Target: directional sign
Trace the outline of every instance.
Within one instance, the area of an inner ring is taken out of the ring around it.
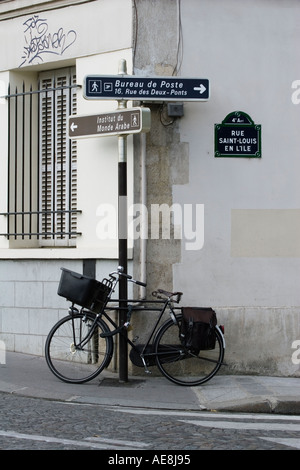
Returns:
[[[167,77],[139,77],[126,75],[110,76],[92,75],[94,76],[86,76],[84,80],[84,98],[89,99],[104,99],[152,101],[207,101],[209,98],[209,79],[193,78]]]
[[[70,116],[68,128],[69,138],[74,139],[85,137],[107,136],[114,135],[130,134],[149,131],[150,129],[151,113],[149,108],[127,108],[121,110],[94,115]]]

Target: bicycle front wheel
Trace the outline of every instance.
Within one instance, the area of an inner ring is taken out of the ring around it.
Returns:
[[[108,365],[112,355],[113,349],[113,342],[111,337],[100,338],[100,333],[108,331],[108,327],[103,320],[98,319],[92,335],[90,335],[92,326],[94,322],[95,316],[91,313],[85,312],[70,315],[60,320],[51,330],[47,338],[45,346],[45,357],[48,365],[53,374],[63,381],[70,383],[83,383],[93,379]]]
[[[165,322],[161,327],[157,334],[154,344],[154,350],[156,354],[156,363],[162,374],[169,380],[179,385],[188,386],[194,386],[202,384],[210,379],[217,373],[221,366],[224,356],[224,347],[222,337],[218,329],[215,330],[216,334],[216,341],[215,348],[210,350],[201,350],[198,355],[195,355],[185,349],[181,344],[179,338],[179,330],[182,319],[182,315],[176,315],[176,323],[171,319]]]

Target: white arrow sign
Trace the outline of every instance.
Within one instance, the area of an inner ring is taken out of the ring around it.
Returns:
[[[196,91],[199,91],[200,93],[201,94],[205,92],[206,91],[206,87],[202,84],[201,83],[199,87],[196,87],[192,88]]]
[[[78,128],[78,124],[77,126],[73,121],[70,126],[71,131],[74,132],[74,130]]]

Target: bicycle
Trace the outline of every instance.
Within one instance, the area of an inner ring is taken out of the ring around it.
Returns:
[[[156,365],[162,374],[169,380],[176,384],[186,386],[194,386],[202,384],[211,379],[218,371],[223,363],[225,348],[224,329],[220,326],[215,326],[216,343],[213,349],[200,351],[198,355],[186,349],[179,340],[179,334],[182,318],[181,309],[173,305],[180,303],[182,292],[170,292],[160,289],[153,293],[156,300],[128,301],[127,314],[127,321],[122,325],[118,325],[109,315],[109,311],[119,309],[113,305],[109,307],[110,302],[121,302],[110,299],[122,275],[126,277],[127,281],[146,287],[146,284],[134,279],[119,267],[117,271],[110,273],[109,278],[98,281],[62,268],[62,272],[58,290],[58,294],[71,302],[68,315],[57,322],[48,334],[45,345],[45,357],[48,365],[53,374],[64,382],[79,384],[92,380],[108,366],[113,356],[114,348],[113,335],[125,335],[127,343],[132,348],[129,355],[130,359],[136,366],[143,367],[146,373],[150,373],[149,367]],[[131,324],[131,316],[134,311],[147,311],[154,310],[159,312],[145,344],[136,344],[137,338],[132,339],[128,338],[127,331]],[[170,318],[165,321],[161,319],[167,310]],[[147,302],[155,304],[148,307]],[[74,305],[80,305],[79,309]]]

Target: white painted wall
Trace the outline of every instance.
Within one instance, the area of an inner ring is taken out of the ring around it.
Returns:
[[[117,209],[118,173],[118,148],[117,137],[105,137],[96,139],[87,139],[78,143],[78,207],[82,212],[78,219],[78,228],[83,234],[78,241],[77,248],[10,249],[6,238],[0,237],[0,338],[9,350],[42,355],[46,336],[58,318],[66,314],[68,303],[56,294],[62,266],[82,273],[82,259],[87,258],[98,258],[96,273],[98,279],[105,277],[110,271],[115,270],[118,263],[117,240],[100,240],[97,234],[97,225],[100,219],[97,215],[98,207],[104,203],[112,204]],[[132,69],[132,9],[131,0],[103,0],[95,2],[88,2],[64,8],[42,11],[36,10],[38,2],[35,0],[31,14],[29,2],[20,2],[20,6],[29,8],[29,12],[11,19],[5,19],[3,4],[0,10],[0,85],[1,95],[7,93],[8,83],[36,78],[39,71],[76,65],[77,83],[82,84],[86,73],[114,75],[118,73],[119,59],[126,59],[129,74]],[[0,212],[6,212],[7,184],[5,178],[7,174],[7,102],[0,100],[0,135],[1,139],[0,162],[0,171],[5,180],[0,188]],[[117,109],[117,102],[86,101],[83,97],[83,89],[78,89],[78,114],[93,114]],[[128,138],[128,194],[131,201],[133,192],[132,139]],[[7,219],[0,215],[0,231],[5,232]],[[39,34],[50,42],[43,50],[42,43],[38,41]],[[38,43],[43,51],[36,55],[34,47]]]
[[[182,261],[174,266],[174,287],[184,291],[184,303],[215,306],[221,319],[230,326],[227,330],[229,354],[241,357],[240,361],[248,364],[249,371],[263,358],[267,371],[269,358],[273,359],[269,369],[299,374],[291,361],[291,343],[300,337],[299,320],[300,292],[300,240],[299,219],[300,197],[299,175],[300,171],[300,109],[292,101],[292,82],[300,77],[300,64],[298,60],[300,5],[294,0],[282,2],[222,0],[204,1],[189,0],[181,2],[183,46],[182,76],[209,78],[211,86],[211,99],[205,103],[185,103],[185,114],[180,123],[181,141],[189,143],[189,184],[174,187],[174,202],[205,205],[205,239],[203,249],[196,251],[187,251],[182,243]],[[238,110],[248,113],[255,123],[262,125],[262,159],[214,158],[214,125],[223,121],[227,114]],[[252,235],[247,235],[247,224]]]
[[[265,211],[265,217],[269,216],[270,234],[279,229],[283,222],[278,212],[272,219],[269,211],[299,209],[300,201],[299,172],[300,168],[299,147],[300,142],[299,131],[300,118],[299,109],[291,101],[291,84],[300,74],[300,64],[296,59],[297,39],[295,14],[300,10],[280,6],[278,2],[205,1],[200,3],[190,0],[182,4],[184,55],[181,72],[182,76],[202,76],[209,79],[211,84],[211,99],[205,103],[185,104],[185,115],[181,122],[181,141],[189,141],[190,155],[190,179],[188,185],[179,186],[174,189],[175,200],[205,204],[205,241],[203,249],[198,252],[183,251],[182,263],[196,269],[198,276],[187,287],[191,299],[195,285],[204,283],[203,300],[216,305],[270,305],[270,299],[272,305],[300,305],[300,291],[295,287],[299,277],[300,262],[298,249],[300,241],[289,252],[289,256],[280,256],[279,246],[287,243],[286,239],[265,239],[266,249],[257,255],[254,244],[248,248],[248,256],[231,256],[231,246],[240,235],[231,230],[232,219],[246,214],[253,209]],[[262,124],[262,159],[230,158],[214,158],[214,124],[222,122],[226,115],[235,110],[241,110],[249,114],[257,124]],[[299,211],[293,211],[285,221],[288,226],[283,235],[298,230]],[[261,219],[259,214],[252,216],[252,224],[257,224],[257,230],[261,229]],[[195,51],[195,43],[199,44],[199,57]],[[297,2],[289,1],[283,4],[293,6]],[[283,249],[283,255],[289,251]],[[183,265],[178,271],[184,271]]]
[[[0,32],[0,44],[1,70],[8,70],[16,68],[48,63],[55,62],[55,66],[60,62],[78,57],[125,49],[131,47],[132,27],[132,18],[131,0],[103,0],[72,5],[66,2],[64,3],[69,7],[44,11],[33,8],[31,12],[24,14],[22,10],[18,11],[21,16],[7,20],[5,14],[1,15],[1,10],[5,9],[5,4],[1,7],[0,14],[1,25]]]
[[[1,21],[0,36],[0,80],[2,93],[6,94],[9,81],[13,89],[17,82],[22,85],[22,81],[32,81],[39,71],[72,65],[76,65],[77,83],[83,85],[84,76],[89,74],[110,75],[118,74],[119,60],[126,59],[128,74],[132,73],[132,6],[130,0],[105,1],[87,2],[65,8],[37,12]],[[43,258],[117,258],[117,239],[99,239],[97,228],[102,219],[100,209],[101,204],[109,204],[114,207],[117,215],[118,167],[118,137],[104,137],[78,141],[78,208],[83,212],[78,217],[78,228],[83,234],[78,240],[77,249],[43,249]],[[118,106],[117,101],[84,100],[82,87],[77,91],[77,115],[92,114],[116,110]],[[5,237],[0,237],[0,257],[7,259],[16,257],[39,259],[41,255],[40,249],[7,249],[8,243]],[[3,142],[2,150],[4,157],[7,153],[7,104],[4,100],[0,105],[1,134]],[[133,195],[132,138],[128,137],[128,198],[131,205]],[[0,189],[0,212],[6,212],[6,202],[7,190],[5,182]],[[1,174],[7,174],[7,158],[2,158],[0,164]],[[1,233],[5,232],[6,220],[5,216],[0,216]]]

